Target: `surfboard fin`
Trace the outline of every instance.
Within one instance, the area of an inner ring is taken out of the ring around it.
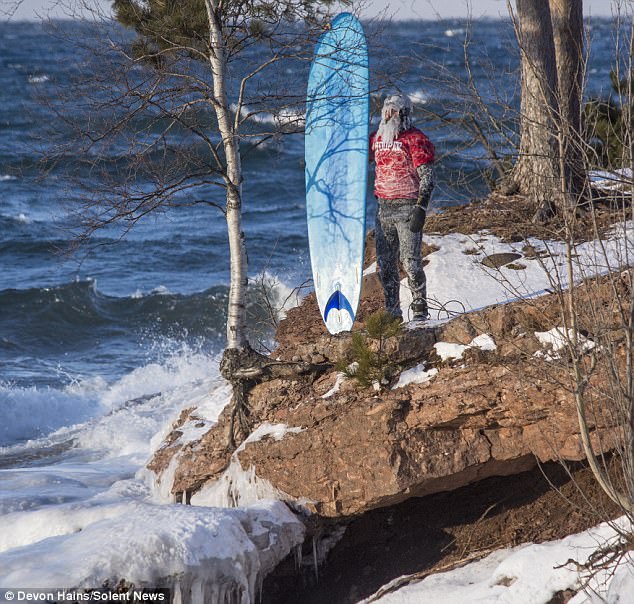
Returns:
[[[326,322],[328,318],[330,311],[334,309],[339,311],[346,310],[350,315],[350,316],[354,321],[354,312],[350,303],[345,296],[340,290],[336,290],[330,297],[326,305],[324,312],[324,321]]]

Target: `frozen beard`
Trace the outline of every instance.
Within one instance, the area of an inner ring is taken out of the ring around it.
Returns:
[[[392,115],[389,119],[385,120],[384,114],[386,113],[384,108],[381,121],[377,131],[377,135],[384,144],[391,145],[398,136],[401,129],[401,120],[398,111]]]
[[[401,132],[408,130],[412,126],[411,117],[412,105],[410,100],[406,95],[400,94],[396,94],[387,97],[384,103],[381,114],[381,121],[377,133],[383,143],[391,145]]]

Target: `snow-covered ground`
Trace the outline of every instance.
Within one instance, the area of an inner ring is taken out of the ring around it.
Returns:
[[[490,305],[543,294],[556,287],[567,288],[569,280],[565,259],[566,248],[563,242],[543,241],[533,238],[516,243],[502,243],[500,239],[485,231],[475,235],[450,234],[425,236],[425,242],[441,249],[426,256],[429,262],[425,269],[428,287],[428,297],[432,319],[443,320],[455,313],[476,310]],[[634,228],[630,222],[614,228],[605,240],[584,242],[573,248],[574,278],[575,282],[634,264]],[[501,253],[516,253],[522,257],[511,263],[498,269],[487,268],[480,262],[487,256]],[[409,314],[411,295],[404,279],[401,288],[401,304],[405,317]],[[524,257],[523,247],[530,245],[538,254],[534,257]]]
[[[631,604],[634,600],[634,559],[629,555],[617,565],[611,564],[593,574],[580,574],[575,563],[583,564],[599,548],[615,542],[619,537],[613,525],[603,524],[590,530],[555,541],[539,544],[529,543],[512,548],[495,551],[482,559],[450,571],[429,576],[422,580],[411,583],[394,591],[389,591],[389,584],[374,596],[362,602],[379,602],[383,604],[419,604],[429,602],[448,604],[544,604],[550,601],[557,592],[569,589],[578,593],[570,600],[568,604]],[[627,528],[626,521],[620,520],[620,528]],[[391,582],[402,584],[403,577]]]
[[[17,393],[23,398],[0,407],[0,587],[60,587],[78,585],[93,587],[103,581],[122,577],[141,585],[160,581],[184,592],[195,585],[198,593],[220,594],[212,589],[241,587],[246,598],[254,598],[257,581],[303,538],[303,527],[282,503],[256,500],[276,496],[266,485],[255,484],[249,470],[232,466],[230,481],[207,488],[192,498],[192,506],[175,505],[171,495],[171,471],[156,483],[144,467],[184,408],[195,407],[195,418],[183,425],[181,441],[193,440],[210,428],[229,399],[229,388],[218,375],[217,358],[183,350],[161,365],[149,364],[113,384],[95,382],[74,384],[52,399],[49,393],[34,390]],[[487,232],[470,237],[458,234],[425,236],[440,249],[429,255],[426,270],[433,321],[445,320],[452,313],[548,292],[554,280],[567,285],[563,244],[532,240],[527,243],[548,254],[539,259],[521,257],[511,266],[488,270],[480,262],[487,255],[504,252],[522,253],[524,243],[506,244]],[[581,559],[607,535],[605,526],[555,544],[529,545],[492,554],[490,558],[405,588],[387,597],[386,602],[482,602],[545,603],[554,588],[577,585],[579,577],[574,570],[551,569],[577,554]],[[575,280],[631,264],[632,225],[626,225],[601,244],[592,241],[575,247]],[[621,603],[634,601],[632,566],[622,565],[604,593],[621,594]],[[403,374],[397,388],[433,379],[433,373],[421,366]],[[263,426],[267,435],[278,439],[302,426]],[[439,352],[455,358],[466,348],[448,342]],[[492,347],[496,344],[483,333],[469,346]],[[405,287],[401,296],[406,317],[411,297]],[[552,344],[557,340],[553,333],[543,336]],[[222,507],[238,502],[241,508]],[[573,603],[595,602],[576,598]],[[30,437],[40,431],[47,436]]]
[[[590,172],[590,178],[594,186],[600,189],[611,191],[622,191],[628,194],[632,187],[632,172],[630,168],[623,168],[611,171],[603,170],[595,170]]]

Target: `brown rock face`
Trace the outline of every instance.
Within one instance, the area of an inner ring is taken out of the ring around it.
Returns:
[[[249,396],[252,429],[264,423],[284,425],[302,430],[286,433],[280,441],[269,437],[244,444],[234,456],[245,471],[254,467],[255,475],[316,513],[328,517],[347,516],[415,497],[451,490],[494,475],[509,475],[525,471],[540,461],[584,459],[565,361],[557,363],[532,355],[540,348],[533,331],[550,329],[558,320],[548,296],[538,302],[509,304],[466,315],[434,329],[409,330],[385,343],[391,360],[405,369],[422,360],[439,371],[429,382],[391,389],[360,388],[354,381],[344,381],[337,391],[324,398],[337,382],[335,369],[311,382],[306,378],[272,380],[254,387]],[[197,442],[179,449],[169,438],[150,467],[159,474],[178,450],[178,461],[172,491],[192,493],[221,476],[233,457],[226,447],[229,413],[226,408],[216,425]],[[319,356],[333,362],[343,354],[350,339],[346,336],[331,336],[288,323],[312,315],[316,304],[310,297],[295,313],[291,312],[279,332],[282,336],[276,358]],[[468,345],[477,334],[489,333],[498,345],[494,351],[467,348],[463,359],[442,363],[433,347],[437,340]],[[599,418],[592,424],[596,450],[611,448],[608,432]],[[598,393],[602,388],[601,376],[596,374],[591,385]]]
[[[561,458],[576,460],[584,458],[579,442],[576,418],[571,402],[562,398],[560,390],[546,386],[534,375],[535,384],[528,386],[504,366],[480,366],[460,369],[443,369],[432,384],[396,390],[373,396],[368,393],[346,392],[325,400],[313,396],[272,417],[269,421],[283,421],[290,426],[303,428],[303,432],[286,435],[281,441],[262,441],[248,444],[237,456],[243,468],[255,467],[257,475],[292,497],[313,502],[309,507],[322,516],[350,515],[398,502],[409,497],[451,490],[490,476],[515,474],[531,468],[537,462]],[[274,397],[279,384],[268,384],[255,396]]]

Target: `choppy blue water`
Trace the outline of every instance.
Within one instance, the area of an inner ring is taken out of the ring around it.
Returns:
[[[123,240],[115,229],[99,232],[94,245],[68,257],[61,254],[71,240],[65,203],[77,185],[66,177],[76,163],[85,190],[99,186],[99,175],[83,168],[79,159],[69,152],[61,163],[42,173],[36,162],[54,143],[46,138],[55,115],[46,103],[84,69],[107,69],[108,55],[99,62],[83,62],[67,39],[94,34],[82,26],[63,22],[61,32],[39,24],[0,22],[0,293],[0,423],[8,408],[43,392],[63,392],[69,385],[99,379],[110,385],[149,363],[160,363],[184,346],[198,354],[213,355],[223,348],[228,266],[225,224],[218,212],[206,206],[182,207],[142,221]],[[266,272],[292,288],[310,277],[304,209],[303,156],[302,136],[293,135],[249,153],[244,159],[245,228],[251,277]],[[385,74],[397,76],[400,87],[412,95],[419,118],[427,110],[441,113],[457,101],[451,90],[429,80],[432,61],[454,78],[464,78],[463,47],[465,24],[458,21],[394,23],[370,39],[371,63],[378,87],[384,84]],[[417,122],[433,139],[440,154],[439,183],[433,204],[460,203],[474,193],[465,188],[463,176],[470,180],[475,192],[482,191],[477,169],[482,166],[482,148],[470,146],[469,136],[437,120],[426,118]],[[491,21],[474,22],[472,33],[473,74],[485,97],[501,95],[516,103],[517,76],[510,24]],[[593,22],[589,83],[590,95],[609,87],[611,31],[609,22]],[[33,416],[32,429],[4,435],[9,441],[45,434],[52,427]],[[305,81],[306,64],[287,67],[286,77],[299,83]],[[252,295],[251,311],[257,316],[257,294]],[[116,160],[123,150],[115,146],[110,151]],[[369,223],[374,219],[370,194]],[[107,35],[120,36],[115,27]]]

